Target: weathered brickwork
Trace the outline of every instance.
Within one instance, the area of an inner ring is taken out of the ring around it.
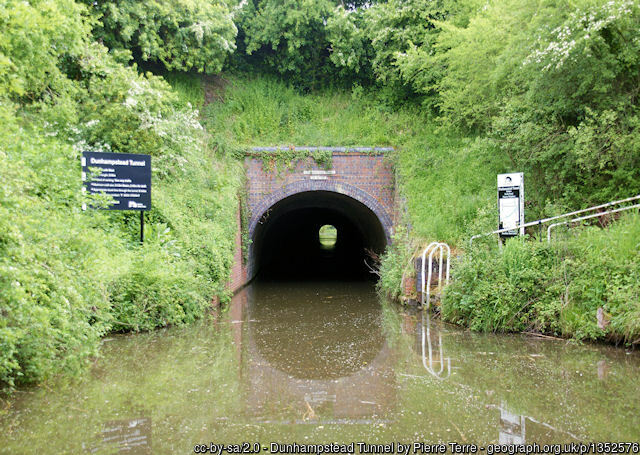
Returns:
[[[241,211],[239,206],[236,217],[237,228],[236,230],[235,243],[234,262],[231,274],[231,280],[229,284],[229,288],[234,294],[246,284],[248,277],[247,268],[243,260],[242,235]]]
[[[364,204],[378,217],[387,237],[387,242],[391,241],[396,215],[395,205],[396,201],[394,174],[390,161],[381,153],[350,151],[333,151],[330,173],[321,172],[328,170],[318,166],[312,158],[301,160],[291,169],[284,169],[279,172],[275,169],[269,169],[268,159],[262,159],[258,154],[267,152],[256,152],[247,156],[244,163],[247,175],[247,202],[250,215],[248,229],[250,238],[253,238],[254,230],[260,219],[275,203],[287,197],[301,192],[314,191],[327,191],[339,193],[350,197]],[[236,263],[233,270],[231,289],[235,291],[241,287],[248,277],[247,267],[242,267],[241,236],[238,232],[237,242]],[[312,170],[320,173],[312,174]]]

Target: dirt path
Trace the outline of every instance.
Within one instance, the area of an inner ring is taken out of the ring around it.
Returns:
[[[203,81],[205,96],[205,106],[211,103],[216,102],[224,102],[224,97],[223,97],[226,85],[230,82],[226,79],[218,75],[208,75],[203,77]]]

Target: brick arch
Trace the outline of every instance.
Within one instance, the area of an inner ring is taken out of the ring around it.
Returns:
[[[253,238],[256,227],[260,220],[269,209],[280,201],[290,196],[300,193],[314,191],[326,191],[341,194],[349,197],[361,203],[374,213],[380,222],[385,233],[387,244],[391,243],[391,239],[393,224],[392,219],[382,205],[378,202],[376,198],[355,186],[342,182],[334,182],[323,180],[300,180],[287,185],[263,198],[252,210],[252,215],[249,224],[249,237]]]

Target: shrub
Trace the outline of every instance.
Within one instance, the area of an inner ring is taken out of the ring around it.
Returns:
[[[445,290],[442,306],[442,315],[445,320],[470,326],[473,330],[492,331],[531,331],[580,339],[621,341],[628,344],[636,342],[640,334],[638,319],[640,304],[640,242],[640,215],[631,215],[603,230],[596,227],[575,230],[569,238],[558,240],[551,244],[525,241],[519,238],[508,240],[502,250],[477,244],[453,269],[453,283]],[[597,312],[600,307],[604,310],[606,328],[598,327]]]
[[[225,0],[200,2],[191,0],[140,2],[131,0],[105,1],[84,0],[100,21],[95,27],[95,35],[112,49],[129,49],[142,60],[161,63],[169,70],[188,71],[192,69],[211,74],[220,72],[227,58],[235,49],[235,41],[237,30],[230,5]]]
[[[206,285],[202,276],[195,275],[187,263],[172,258],[165,251],[159,250],[152,244],[142,248],[135,254],[132,263],[126,271],[111,282],[109,288],[113,329],[123,331],[141,331],[169,325],[189,323],[202,316],[209,302],[206,298]]]

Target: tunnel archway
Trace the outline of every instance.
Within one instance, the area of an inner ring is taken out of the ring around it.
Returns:
[[[265,199],[250,221],[249,231],[252,241],[250,248],[249,274],[252,278],[258,273],[264,278],[301,279],[358,279],[372,276],[364,261],[371,263],[368,250],[380,255],[390,241],[392,224],[390,218],[377,201],[365,192],[349,185],[340,184],[332,185],[328,182],[303,181],[288,186]],[[325,249],[319,239],[318,232],[323,225],[333,225],[338,232],[334,248]]]

